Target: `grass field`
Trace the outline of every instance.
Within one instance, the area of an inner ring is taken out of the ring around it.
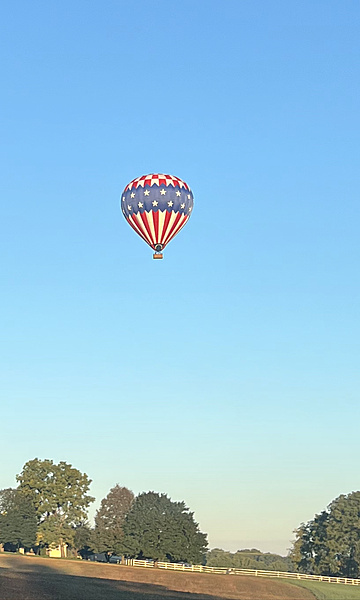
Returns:
[[[256,577],[174,572],[151,569],[76,561],[53,559],[6,554],[0,554],[0,600],[189,600],[316,600],[360,600],[360,586],[292,580],[283,581]]]
[[[251,577],[195,573],[168,572],[157,569],[150,569],[84,562],[0,554],[0,600],[314,600],[314,596],[309,590],[276,580]]]
[[[339,584],[333,584],[308,581],[298,581],[294,580],[292,584],[302,587],[311,591],[318,600],[360,600],[360,586],[356,586]]]

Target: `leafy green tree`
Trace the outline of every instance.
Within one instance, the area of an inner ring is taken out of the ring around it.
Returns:
[[[75,528],[74,528],[66,522],[65,516],[59,513],[51,514],[39,524],[38,528],[37,537],[38,543],[41,545],[55,547],[59,545],[62,547],[65,544],[72,546],[74,542]]]
[[[295,535],[295,540],[292,548],[290,551],[290,557],[294,565],[294,568],[303,573],[313,573],[313,558],[312,545],[310,539],[310,529],[309,524],[302,523],[299,528],[294,531]]]
[[[113,487],[105,498],[101,502],[100,508],[96,511],[95,520],[94,543],[97,552],[103,552],[121,554],[124,552],[124,539],[123,526],[125,519],[131,508],[134,498],[133,492],[128,489],[117,485]]]
[[[207,536],[199,531],[199,526],[194,520],[193,514],[183,502],[174,502],[166,495],[148,491],[137,496],[125,520],[123,527],[125,553],[133,557],[148,558],[158,560],[166,560],[176,562],[183,561],[191,563],[200,563],[204,561],[207,545]]]
[[[331,502],[327,509],[306,524],[302,524],[296,532],[296,539],[291,554],[292,559],[300,571],[326,575],[356,577],[360,576],[360,492],[353,492],[347,495],[342,495]]]
[[[21,547],[29,548],[34,545],[36,541],[37,523],[36,512],[31,502],[17,490],[9,488],[0,491],[0,543],[9,545],[12,549],[17,550]]]
[[[347,577],[352,577],[357,578],[360,574],[360,492],[358,491],[345,495],[341,495],[329,505],[329,516],[326,531],[328,551],[332,560],[329,564],[336,563],[338,572]]]
[[[86,520],[88,506],[95,499],[87,494],[91,481],[87,475],[74,468],[69,464],[63,461],[56,464],[51,460],[40,460],[36,458],[27,462],[24,466],[22,472],[16,477],[19,484],[18,488],[21,492],[34,506],[38,521],[39,529],[38,533],[41,544],[49,546],[73,542],[74,528]]]

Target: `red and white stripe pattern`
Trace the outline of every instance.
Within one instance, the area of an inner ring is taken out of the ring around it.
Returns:
[[[157,244],[161,244],[163,249],[171,240],[184,226],[191,215],[173,211],[170,212],[166,210],[157,212],[149,211],[134,213],[126,219],[131,226],[144,240],[148,244],[154,249]]]

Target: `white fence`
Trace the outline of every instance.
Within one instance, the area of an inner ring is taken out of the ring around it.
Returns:
[[[126,559],[126,565],[151,568],[156,567],[162,569],[185,572],[197,572],[232,575],[242,575],[264,577],[292,579],[317,581],[350,585],[360,585],[360,579],[355,579],[340,577],[333,577],[318,575],[310,575],[298,573],[245,569],[214,567],[199,565],[192,565],[173,563],[148,561],[146,560]]]

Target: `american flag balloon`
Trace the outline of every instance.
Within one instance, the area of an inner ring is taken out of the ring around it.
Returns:
[[[162,174],[149,174],[134,179],[126,186],[121,196],[121,209],[125,218],[138,235],[155,251],[154,258],[162,258],[161,252],[174,236],[182,229],[189,219],[193,209],[193,195],[188,185],[182,180],[174,176]]]

